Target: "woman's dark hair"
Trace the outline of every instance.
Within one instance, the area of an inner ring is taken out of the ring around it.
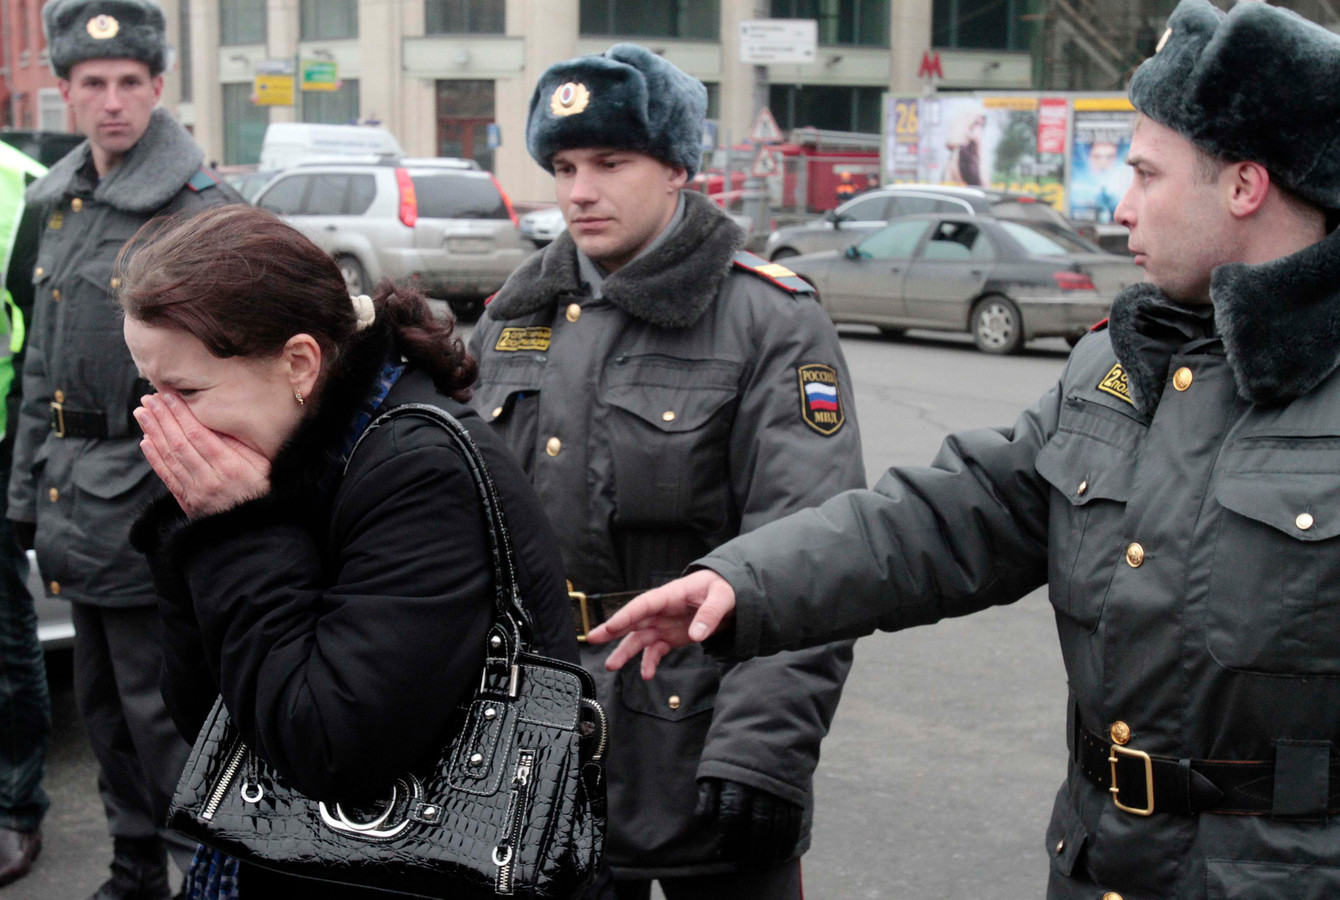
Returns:
[[[116,265],[121,283],[119,300],[127,316],[150,326],[176,328],[195,336],[218,358],[276,356],[293,335],[309,333],[321,346],[327,371],[358,331],[357,317],[341,271],[327,253],[269,212],[242,204],[211,208],[187,218],[178,217],[145,225],[122,251]],[[467,400],[478,368],[455,333],[455,320],[437,320],[420,292],[383,280],[372,295],[377,321],[390,325],[399,352],[414,366],[427,372],[441,391],[462,401]]]

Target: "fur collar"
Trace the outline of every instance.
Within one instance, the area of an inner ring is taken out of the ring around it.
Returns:
[[[97,183],[93,191],[94,200],[127,213],[140,214],[158,212],[171,200],[200,168],[204,158],[203,152],[181,125],[161,106],[152,112],[149,125],[141,139],[125,156],[123,162]],[[34,204],[55,204],[73,191],[74,182],[84,168],[91,165],[91,147],[86,140],[53,165],[48,174],[28,187],[26,202]]]
[[[144,553],[166,552],[180,563],[191,548],[208,545],[213,536],[234,533],[254,523],[298,522],[320,533],[326,525],[343,461],[341,455],[347,435],[359,407],[380,372],[394,343],[389,324],[379,321],[355,337],[341,359],[334,364],[321,391],[319,403],[277,455],[271,466],[271,493],[243,503],[224,512],[188,522],[170,493],[154,502],[136,522],[131,533],[132,544]]]
[[[684,221],[661,245],[610,275],[603,283],[603,297],[630,315],[662,328],[681,329],[693,325],[711,305],[730,270],[732,255],[744,244],[744,232],[708,198],[694,191],[686,191]],[[509,320],[554,307],[560,297],[579,296],[583,293],[574,243],[566,230],[551,245],[522,264],[488,305],[488,314],[496,320]]]
[[[1221,338],[1241,398],[1260,407],[1284,405],[1312,390],[1340,365],[1340,232],[1339,228],[1323,240],[1289,256],[1258,265],[1228,264],[1214,269],[1211,278],[1212,323]],[[1187,341],[1209,336],[1202,324],[1210,322],[1210,308],[1180,307],[1149,283],[1129,286],[1114,301],[1109,325],[1113,349],[1126,371],[1136,407],[1151,414],[1162,393],[1170,355]]]

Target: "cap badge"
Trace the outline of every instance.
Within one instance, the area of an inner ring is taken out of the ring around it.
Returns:
[[[1155,54],[1161,52],[1164,48],[1172,34],[1172,29],[1168,28],[1161,37],[1155,49]]]
[[[119,33],[119,22],[110,15],[103,14],[90,19],[87,25],[87,30],[90,36],[97,40],[111,39]]]
[[[583,84],[572,82],[567,82],[558,87],[551,97],[550,106],[551,112],[557,116],[564,117],[582,113],[587,107],[590,101],[590,92]]]

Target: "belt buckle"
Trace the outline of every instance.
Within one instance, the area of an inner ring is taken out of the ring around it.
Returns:
[[[52,419],[51,424],[56,436],[60,438],[66,437],[66,427],[63,412],[63,403],[54,401],[49,404],[52,412]]]
[[[1141,816],[1150,816],[1154,811],[1154,789],[1152,761],[1148,753],[1113,744],[1110,748],[1109,762],[1111,766],[1111,785],[1109,789],[1115,805],[1119,810]],[[1121,801],[1117,775],[1117,765],[1122,756],[1141,760],[1144,764],[1147,806],[1142,808],[1124,805]]]
[[[590,620],[590,613],[587,594],[583,592],[573,590],[569,590],[568,594],[571,600],[575,600],[579,605],[581,617],[582,630],[576,639],[582,643],[587,642],[587,637],[591,629]]]

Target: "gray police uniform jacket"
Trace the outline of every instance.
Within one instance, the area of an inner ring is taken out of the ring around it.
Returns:
[[[201,169],[203,152],[165,110],[157,109],[144,136],[106,178],[98,181],[87,141],[73,150],[27,190],[27,202],[42,209],[44,221],[34,273],[35,305],[23,375],[23,396],[8,495],[10,518],[37,523],[35,550],[48,592],[70,600],[105,606],[151,605],[156,599],[143,556],[131,548],[128,535],[131,521],[152,498],[156,479],[138,447],[142,435],[130,415],[148,386],[140,380],[123,338],[121,313],[115,298],[114,263],[123,244],[154,216],[188,213],[239,198]],[[106,437],[73,436],[91,427]],[[71,434],[61,438],[62,423]]]
[[[1340,892],[1340,649],[1340,237],[1334,235],[1297,255],[1261,266],[1223,266],[1214,273],[1211,308],[1179,309],[1144,284],[1117,299],[1110,328],[1080,341],[1056,386],[1009,429],[972,431],[948,438],[931,468],[890,470],[872,491],[853,492],[730,543],[698,562],[723,574],[737,591],[735,627],[718,648],[728,656],[766,653],[816,640],[904,628],[1011,602],[1047,581],[1069,682],[1068,777],[1057,796],[1044,846],[1052,867],[1048,897],[1096,899],[1111,891],[1128,900],[1163,898],[1330,898]],[[1158,767],[1152,814],[1144,780]],[[1112,795],[1110,753],[1118,759],[1117,793]]]
[[[662,244],[603,281],[603,299],[593,300],[580,280],[574,243],[566,233],[517,271],[489,305],[470,342],[481,367],[474,403],[499,429],[531,479],[560,539],[568,579],[582,592],[616,592],[653,586],[678,576],[690,560],[742,532],[865,483],[849,377],[834,328],[802,281],[788,290],[731,262],[743,235],[705,197],[685,192],[684,221]],[[808,847],[813,773],[852,658],[849,642],[732,667],[717,664],[696,648],[674,652],[658,678],[646,683],[635,672],[609,673],[602,666],[609,649],[583,646],[583,660],[610,715],[608,860],[618,877],[663,877],[730,871],[735,866],[719,856],[714,829],[692,820],[698,777],[718,777],[760,787],[807,810],[799,854]]]

